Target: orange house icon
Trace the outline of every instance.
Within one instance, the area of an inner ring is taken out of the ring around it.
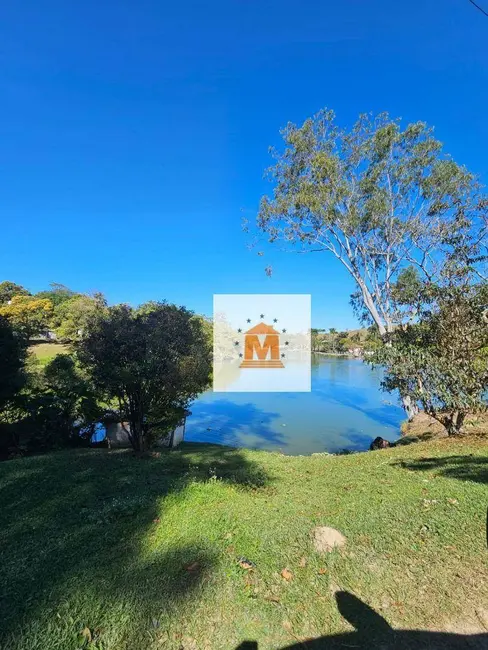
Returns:
[[[240,365],[240,368],[285,368],[280,358],[279,333],[274,328],[262,322],[250,329],[245,334],[245,342],[244,359]],[[258,335],[265,335],[262,344]]]

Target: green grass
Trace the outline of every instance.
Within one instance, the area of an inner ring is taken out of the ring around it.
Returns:
[[[29,351],[39,362],[44,367],[49,361],[59,354],[68,352],[69,350],[68,346],[59,343],[49,342],[44,342],[40,343],[35,343],[29,347]]]
[[[62,452],[0,463],[0,548],[0,648],[17,650],[94,649],[102,650],[201,649],[235,648],[245,639],[258,640],[260,650],[293,644],[299,639],[342,633],[352,629],[338,613],[334,593],[339,589],[353,593],[396,628],[449,628],[461,620],[472,620],[480,603],[488,602],[485,527],[488,461],[485,444],[444,440],[369,453],[341,456],[289,457],[277,454],[186,444],[179,450],[141,459],[126,451],[87,450]],[[314,550],[310,533],[318,524],[336,527],[347,537],[347,547],[324,556]],[[242,555],[256,564],[252,571],[243,570],[237,562]],[[293,574],[289,581],[280,576],[285,567]]]

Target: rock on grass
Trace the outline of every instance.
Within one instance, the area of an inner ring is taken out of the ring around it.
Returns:
[[[337,530],[333,528],[325,526],[321,526],[314,529],[313,534],[313,541],[315,549],[318,553],[330,552],[336,548],[342,548],[346,543],[346,538]]]

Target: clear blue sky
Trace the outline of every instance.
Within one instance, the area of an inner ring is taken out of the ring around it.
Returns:
[[[261,175],[269,163],[268,146],[279,143],[278,131],[288,120],[301,121],[325,105],[334,109],[343,125],[351,124],[359,112],[384,110],[408,120],[428,120],[453,156],[488,181],[488,20],[466,0],[369,0],[223,0],[164,2],[153,0],[20,1],[2,4],[0,11],[0,205],[1,225],[0,279],[16,280],[36,292],[56,280],[80,291],[102,290],[112,303],[164,298],[210,314],[213,293],[292,292],[312,293],[314,326],[354,327],[356,323],[348,303],[352,284],[340,267],[326,255],[295,256],[268,249],[262,258],[249,251],[240,224],[242,213],[251,218],[267,185]],[[262,271],[267,263],[275,268],[271,280]]]

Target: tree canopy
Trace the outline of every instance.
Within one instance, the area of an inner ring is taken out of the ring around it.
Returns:
[[[0,305],[8,303],[14,296],[19,295],[23,295],[25,296],[30,295],[29,291],[22,286],[13,282],[9,281],[4,281],[0,283]]]
[[[267,235],[270,242],[278,242],[302,251],[329,252],[341,262],[356,282],[357,289],[352,302],[361,317],[375,323],[382,335],[410,317],[409,310],[394,299],[393,285],[406,266],[416,267],[423,277],[433,280],[441,273],[445,256],[451,253],[454,239],[463,238],[469,262],[476,265],[487,251],[488,202],[473,174],[444,154],[441,143],[434,138],[432,129],[420,121],[402,128],[400,122],[384,113],[377,116],[361,115],[350,131],[337,127],[333,111],[323,110],[300,126],[289,123],[282,133],[285,146],[282,152],[274,151],[275,163],[268,172],[274,186],[273,196],[263,196],[257,220],[258,227]]]
[[[44,332],[49,328],[50,318],[53,311],[53,306],[50,300],[27,295],[14,295],[8,303],[0,306],[0,316],[6,317],[16,331],[27,339]]]
[[[438,282],[453,255],[464,256],[464,260],[482,280],[486,281],[486,260],[488,241],[488,201],[474,175],[443,152],[442,144],[434,138],[432,129],[422,122],[401,126],[400,120],[392,119],[385,112],[377,116],[361,115],[350,131],[337,126],[333,111],[323,110],[299,126],[291,123],[282,131],[284,150],[274,151],[275,163],[268,172],[274,186],[272,195],[262,197],[257,220],[258,228],[274,243],[303,252],[326,252],[336,257],[355,281],[356,289],[351,298],[352,304],[360,319],[367,323],[374,323],[382,337],[416,316],[416,306],[397,298],[408,267],[416,269],[422,281]],[[404,405],[410,418],[415,414],[416,408],[411,396],[403,394]]]
[[[50,283],[50,290],[41,291],[36,294],[36,297],[42,299],[48,299],[53,305],[55,307],[70,299],[79,294],[77,294],[73,291],[64,285],[59,283]]]
[[[388,336],[388,345],[377,349],[374,361],[385,367],[384,387],[388,390],[405,390],[421,403],[423,410],[443,424],[449,434],[461,432],[467,414],[486,410],[485,394],[488,387],[488,324],[485,319],[485,309],[488,302],[488,285],[467,284],[460,286],[426,286],[414,302],[421,307],[418,320],[397,329]]]
[[[75,345],[77,356],[97,387],[111,400],[115,402],[120,420],[130,422],[130,442],[136,450],[145,449],[150,443],[155,431],[162,427],[185,408],[191,399],[208,386],[210,372],[210,344],[201,319],[185,308],[165,303],[152,302],[137,309],[124,305],[115,306],[94,314],[81,338]]]
[[[55,306],[53,315],[51,320],[51,324],[55,332],[58,339],[62,341],[74,341],[79,339],[82,335],[90,319],[98,310],[103,309],[106,305],[105,299],[100,295],[93,297],[81,294],[73,294],[73,295]]]

